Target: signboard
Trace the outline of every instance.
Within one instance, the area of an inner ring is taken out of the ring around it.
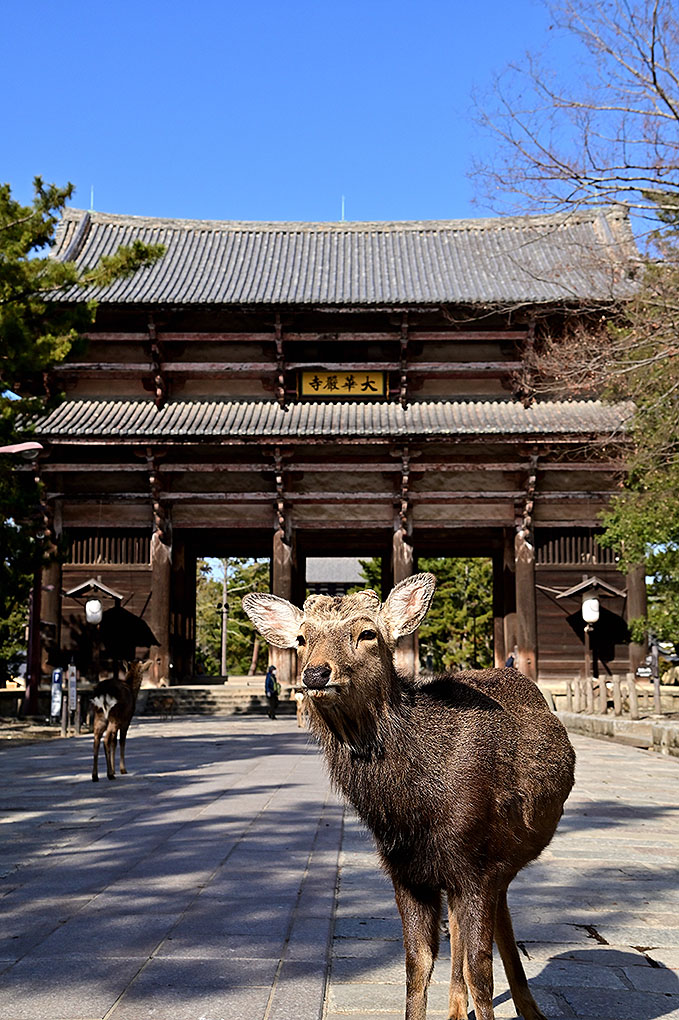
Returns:
[[[379,371],[328,371],[324,370],[310,371],[301,371],[300,397],[315,397],[329,400],[385,397],[387,393],[386,373]]]
[[[51,705],[50,714],[52,718],[57,718],[61,715],[62,697],[63,669],[59,668],[55,668],[52,673],[51,698]]]
[[[77,674],[76,667],[72,662],[68,668],[68,697],[69,711],[74,711],[76,707],[77,695]]]

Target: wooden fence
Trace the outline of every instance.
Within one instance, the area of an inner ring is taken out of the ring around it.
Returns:
[[[643,716],[663,713],[663,700],[659,683],[638,686],[634,674],[628,672],[624,678],[615,674],[610,677],[590,678],[584,679],[577,677],[566,682],[566,692],[565,709],[570,712],[601,715],[609,714],[610,708],[614,716],[627,716],[632,719],[638,719]],[[667,692],[673,694],[678,688],[674,688]],[[670,712],[675,709],[672,705]]]

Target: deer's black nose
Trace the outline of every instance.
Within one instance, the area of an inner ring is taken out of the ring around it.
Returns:
[[[303,674],[302,679],[306,687],[312,689],[317,690],[327,686],[331,676],[331,667],[327,665],[310,667],[305,670]]]

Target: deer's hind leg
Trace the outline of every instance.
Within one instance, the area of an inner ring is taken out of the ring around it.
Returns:
[[[109,780],[115,779],[115,755],[117,740],[117,726],[109,718],[109,721],[104,738],[104,744],[107,766],[107,776]]]
[[[529,989],[525,973],[515,939],[507,901],[507,894],[505,889],[498,896],[496,914],[495,939],[500,953],[512,996],[517,1012],[526,1020],[546,1020],[536,1003]]]
[[[464,976],[464,948],[458,916],[455,895],[452,890],[447,890],[451,961],[451,971],[449,993],[449,1020],[468,1020],[468,991]]]
[[[396,901],[402,920],[406,961],[406,1007],[405,1020],[426,1020],[427,994],[435,959],[438,953],[441,903],[441,894],[439,890],[410,889],[394,882]]]
[[[96,782],[99,778],[98,773],[98,760],[101,738],[106,728],[107,722],[102,716],[95,715],[93,730],[94,734],[93,751],[92,781]]]

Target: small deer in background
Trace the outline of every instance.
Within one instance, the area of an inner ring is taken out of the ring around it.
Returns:
[[[139,690],[145,674],[152,664],[150,660],[143,662],[136,660],[129,664],[124,679],[112,678],[101,681],[94,689],[91,702],[94,707],[93,731],[94,735],[94,753],[92,773],[92,781],[98,781],[98,759],[100,743],[103,735],[108,779],[115,779],[115,755],[118,733],[120,734],[120,773],[126,775],[125,756],[125,746],[127,733],[135,710]]]
[[[565,731],[532,681],[512,669],[488,669],[441,675],[425,683],[397,674],[393,664],[396,639],[415,631],[428,611],[436,587],[433,575],[419,573],[396,586],[383,606],[375,591],[364,591],[342,597],[310,596],[302,611],[277,596],[250,593],[243,600],[244,609],[265,638],[275,646],[298,648],[312,729],[324,752],[332,779],[374,834],[381,863],[392,879],[403,927],[406,962],[406,1020],[426,1019],[427,990],[438,949],[442,893],[447,895],[451,946],[450,1019],[466,1020],[469,990],[478,1020],[493,1020],[492,945],[497,942],[516,1008],[526,1020],[545,1020],[529,990],[515,940],[507,900],[507,888],[520,869],[539,855],[552,838],[573,783],[574,753]]]

